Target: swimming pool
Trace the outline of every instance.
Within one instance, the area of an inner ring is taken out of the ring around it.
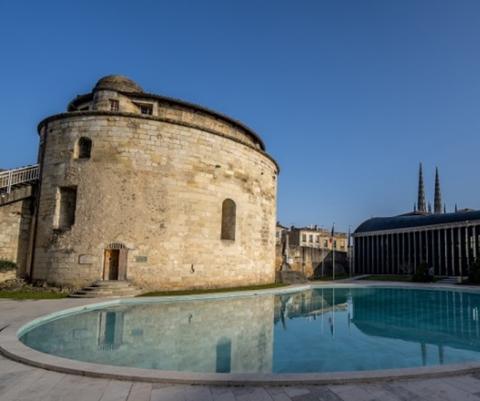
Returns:
[[[184,372],[219,373],[296,373],[365,371],[453,364],[480,361],[480,325],[479,320],[480,294],[459,291],[372,287],[352,287],[348,288],[315,288],[301,292],[191,300],[157,301],[136,299],[61,315],[46,319],[21,330],[20,341],[38,351],[65,358],[98,364]]]

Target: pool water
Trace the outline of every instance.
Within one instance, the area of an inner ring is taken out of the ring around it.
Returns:
[[[374,370],[448,364],[480,360],[480,325],[479,321],[480,295],[457,291],[392,288],[326,288],[283,294],[167,302],[153,302],[126,301],[120,304],[65,315],[48,320],[28,330],[19,338],[24,344],[39,351],[66,358],[101,364],[176,371],[232,373],[294,373]]]

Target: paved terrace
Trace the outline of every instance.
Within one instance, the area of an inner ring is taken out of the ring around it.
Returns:
[[[0,356],[0,401],[28,401],[32,400],[53,401],[67,400],[72,401],[213,401],[312,401],[316,400],[335,401],[384,401],[463,400],[480,401],[480,372],[466,375],[420,379],[386,381],[357,384],[288,386],[243,386],[235,387],[219,386],[158,384],[91,378],[54,372],[36,368],[12,361]],[[0,328],[27,319],[31,319],[58,310],[98,302],[98,300],[70,299],[57,300],[23,301],[0,300]]]

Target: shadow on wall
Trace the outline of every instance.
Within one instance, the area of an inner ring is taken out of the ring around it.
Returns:
[[[333,269],[333,251],[326,249],[321,249],[294,245],[290,245],[288,251],[289,263],[291,270],[303,273],[308,279],[315,279],[320,277],[332,275]],[[344,274],[349,272],[348,263],[347,252],[337,251],[335,253],[335,270],[336,274]],[[282,248],[282,244],[277,244],[276,249],[276,270],[279,271],[283,261]]]

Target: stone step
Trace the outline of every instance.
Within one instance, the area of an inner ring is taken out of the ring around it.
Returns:
[[[127,281],[98,281],[88,286],[83,288],[70,295],[70,297],[75,298],[101,298],[130,296],[134,296],[138,295],[142,292]]]
[[[132,286],[132,284],[130,282],[126,281],[118,281],[108,280],[110,281],[104,280],[106,281],[97,281],[92,284],[92,286],[99,287],[117,287]]]
[[[448,277],[441,279],[436,283],[445,284],[455,284],[459,283],[459,281],[460,277]]]

